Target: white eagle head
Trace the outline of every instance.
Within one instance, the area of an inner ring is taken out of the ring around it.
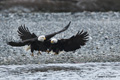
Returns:
[[[38,37],[38,41],[44,42],[45,39],[46,41],[46,39],[45,35],[42,35]]]
[[[58,42],[59,41],[55,38],[51,38],[51,43],[53,44]]]

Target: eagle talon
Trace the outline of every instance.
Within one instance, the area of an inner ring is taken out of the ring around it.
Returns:
[[[38,55],[42,55],[40,51],[38,51]]]
[[[48,50],[45,51],[49,54],[50,51]]]
[[[32,56],[34,56],[33,52],[31,55]]]
[[[58,55],[59,54],[55,52],[54,55]]]

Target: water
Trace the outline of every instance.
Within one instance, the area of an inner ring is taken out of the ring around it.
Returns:
[[[0,80],[119,80],[120,78],[120,72],[119,74],[120,70],[120,63],[118,62],[114,63],[110,63],[106,62],[108,63],[88,63],[72,64],[36,64],[20,65],[9,65],[5,66],[7,65],[0,66]]]
[[[20,80],[71,80],[69,79],[76,80],[107,80],[107,79],[112,80],[119,80],[120,76],[119,72],[120,50],[120,13],[118,12],[108,12],[104,13],[98,12],[97,13],[93,12],[84,12],[80,13],[76,13],[74,14],[68,13],[8,13],[0,13],[0,65],[1,63],[0,70],[0,80],[15,80],[13,79]],[[28,27],[30,31],[35,33],[38,36],[44,34],[48,34],[57,31],[61,29],[68,24],[69,20],[70,21],[72,22],[68,30],[62,33],[55,36],[55,37],[59,39],[64,38],[69,38],[74,35],[80,30],[88,31],[89,35],[89,40],[86,45],[79,49],[74,52],[62,52],[57,55],[52,54],[54,53],[48,54],[42,51],[42,55],[37,55],[37,51],[34,52],[35,56],[34,57],[30,56],[31,52],[24,49],[26,47],[22,47],[16,48],[17,47],[12,47],[6,44],[7,41],[20,41],[20,38],[18,37],[17,30],[20,25],[24,25],[25,23],[26,27]]]
[[[105,12],[108,11],[120,11],[120,7],[119,9],[120,5],[119,6],[120,2],[119,0],[43,0],[45,1],[41,0],[16,0],[18,1],[14,0],[0,0],[0,10],[1,10],[0,12],[9,12],[7,13],[12,12],[12,13],[17,12],[19,13],[24,12],[40,12],[38,11],[43,12],[71,12],[75,13],[73,12],[89,11],[98,11],[96,12],[101,11]]]

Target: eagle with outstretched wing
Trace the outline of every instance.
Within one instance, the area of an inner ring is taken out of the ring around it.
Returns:
[[[58,34],[66,30],[67,30],[70,25],[71,22],[70,21],[68,25],[67,25],[61,30],[57,32],[51,33],[53,34],[46,35],[42,35],[38,37],[33,33],[31,33],[27,27],[26,28],[24,24],[24,26],[21,25],[18,29],[18,31],[17,31],[20,38],[21,39],[23,40],[19,42],[12,42],[14,41],[7,42],[7,44],[12,46],[19,47],[27,45],[29,45],[32,53],[32,57],[33,55],[34,50],[38,50],[40,54],[40,51],[47,51],[48,47],[49,49],[50,44],[49,39],[56,35],[57,34]]]
[[[84,46],[88,40],[89,36],[88,38],[89,35],[88,32],[83,32],[83,29],[80,33],[80,30],[76,35],[71,37],[68,39],[62,39],[58,40],[55,38],[53,38],[50,40],[51,44],[49,50],[55,52],[55,54],[57,54],[61,51],[63,51],[63,50],[67,52],[70,51],[74,51],[80,48],[82,47],[80,46]]]

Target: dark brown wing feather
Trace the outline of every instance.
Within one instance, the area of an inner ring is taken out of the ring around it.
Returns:
[[[18,28],[18,32],[17,30],[18,34],[22,40],[28,40],[26,39],[36,38],[37,37],[33,32],[32,35],[27,27],[24,26],[26,25],[22,26],[22,25]]]
[[[62,39],[59,41],[62,45],[62,49],[60,50],[69,51],[73,51],[77,49],[81,48],[81,46],[85,45],[85,44],[88,40],[88,33],[87,32],[83,32],[83,29],[82,31],[77,33],[76,35],[71,37],[72,38],[66,39]],[[59,44],[59,43],[58,42],[58,44]]]
[[[28,45],[37,40],[37,38],[34,38],[30,39],[24,40],[20,42],[12,42],[14,41],[7,42],[7,44],[13,46],[18,47]]]
[[[11,46],[18,47],[26,45],[26,43],[20,42],[14,42],[10,41],[12,42],[7,42],[7,44]]]
[[[61,30],[57,32],[47,35],[45,35],[46,39],[46,40],[50,40],[49,39],[57,34],[58,34],[66,30],[67,30],[70,25],[71,21],[70,21],[68,25],[67,25]]]

